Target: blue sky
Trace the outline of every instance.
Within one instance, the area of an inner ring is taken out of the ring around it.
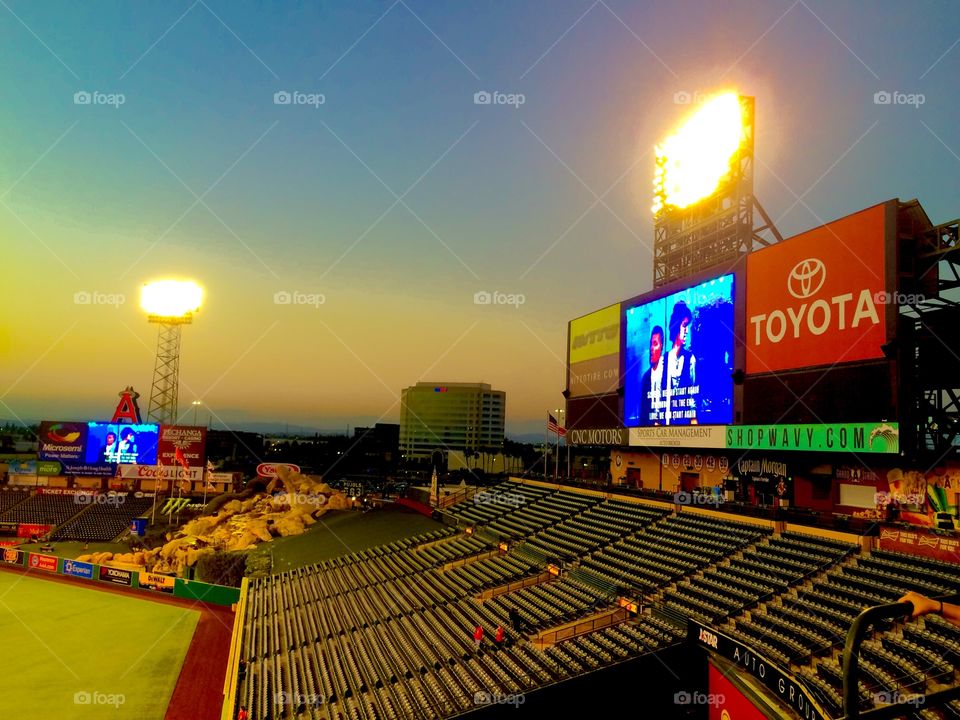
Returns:
[[[195,277],[208,288],[207,304],[184,336],[181,405],[201,397],[216,425],[285,421],[324,429],[399,417],[399,389],[420,380],[485,381],[507,391],[508,426],[516,433],[540,429],[544,411],[562,403],[566,320],[651,288],[650,148],[690,109],[674,99],[732,87],[757,98],[756,192],[786,236],[892,197],[919,198],[935,223],[960,215],[960,143],[954,78],[960,76],[960,33],[955,2],[589,2],[417,2],[269,3],[263,2],[77,3],[5,1],[0,7],[0,38],[5,56],[0,131],[0,227],[7,273],[0,290],[0,419],[103,416],[127,383],[148,393],[156,335],[135,307],[138,286],[166,273]],[[474,305],[474,292],[523,293],[520,307]],[[523,95],[523,105],[476,105],[473,96],[482,91]],[[878,90],[924,96],[920,105],[875,105]],[[278,91],[323,97],[323,103],[275,105]],[[311,305],[276,304],[275,295],[286,292],[324,299]],[[75,295],[124,297],[123,304],[76,304]],[[77,92],[98,93],[90,104],[75,104]]]

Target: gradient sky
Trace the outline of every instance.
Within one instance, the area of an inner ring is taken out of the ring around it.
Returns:
[[[123,385],[148,395],[157,334],[137,309],[138,287],[146,280],[169,275],[194,277],[208,289],[205,307],[183,336],[180,407],[201,397],[217,426],[279,421],[326,429],[399,417],[399,389],[420,380],[483,381],[507,392],[508,431],[539,431],[546,410],[562,403],[567,320],[651,288],[651,147],[688,109],[674,95],[734,88],[757,97],[756,192],[786,236],[892,197],[919,198],[935,223],[960,215],[960,126],[956,121],[960,50],[957,2],[844,1],[688,2],[565,1],[435,2],[421,0],[291,3],[219,1],[75,3],[0,1],[0,43],[4,54],[0,114],[0,230],[4,276],[0,289],[0,421],[108,416]],[[521,307],[474,305],[475,291],[523,293]],[[523,93],[522,107],[475,105],[474,92]],[[920,107],[873,104],[879,90],[924,94]],[[275,105],[277,91],[324,94],[323,106]],[[275,292],[322,294],[322,306],[277,305]],[[77,91],[124,95],[120,106],[74,104]],[[75,304],[78,291],[126,296],[121,306]]]

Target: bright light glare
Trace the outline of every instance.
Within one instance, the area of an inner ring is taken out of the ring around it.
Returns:
[[[154,316],[175,318],[187,316],[198,310],[202,302],[203,290],[199,285],[191,281],[162,280],[152,282],[143,286],[141,294],[141,308],[150,315]]]
[[[666,205],[681,208],[687,207],[712,194],[729,171],[732,157],[740,145],[744,133],[742,111],[738,93],[728,92],[711,98],[674,133],[656,147],[656,166],[654,180],[655,201],[652,209],[655,215]]]

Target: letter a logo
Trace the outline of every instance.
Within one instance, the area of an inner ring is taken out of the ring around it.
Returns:
[[[119,393],[121,399],[116,408],[111,422],[115,423],[134,424],[141,424],[141,419],[140,410],[137,403],[137,399],[140,395],[130,386],[129,386]]]

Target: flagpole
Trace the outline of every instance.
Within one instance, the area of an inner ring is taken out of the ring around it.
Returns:
[[[555,475],[554,479],[558,481],[559,461],[559,441],[560,437],[559,426],[558,424],[556,434],[556,445],[555,468]]]
[[[545,481],[549,476],[548,452],[549,436],[549,422],[547,427],[544,441],[543,446],[544,471],[543,476]]]

